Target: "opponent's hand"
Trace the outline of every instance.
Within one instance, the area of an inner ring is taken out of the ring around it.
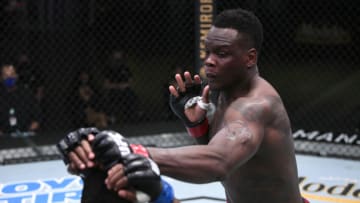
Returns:
[[[91,146],[95,154],[95,160],[103,166],[105,170],[109,169],[114,165],[118,163],[123,161],[123,157],[124,157],[132,153],[140,154],[144,156],[149,156],[148,152],[144,146],[140,145],[129,144],[126,138],[119,133],[115,131],[106,130],[108,131],[102,131],[97,134],[95,138],[91,144]]]
[[[109,170],[107,180],[106,178],[105,182],[108,188],[117,191],[119,196],[127,199],[132,200],[136,199],[137,202],[147,202],[151,200],[153,202],[165,203],[172,202],[174,198],[172,187],[165,182],[161,180],[160,175],[159,169],[155,162],[150,159],[140,155],[135,154],[131,154],[124,157],[123,160],[123,165],[118,164]],[[127,187],[127,189],[123,188]],[[129,191],[129,187],[131,188]]]
[[[63,160],[65,164],[69,164],[69,169],[68,167],[69,172],[77,174],[79,170],[83,170],[87,167],[94,167],[93,157],[94,159],[94,153],[93,153],[89,143],[94,139],[94,136],[100,131],[96,128],[81,128],[69,133],[62,139],[59,142],[56,146],[62,156]]]
[[[96,165],[94,161],[95,155],[92,150],[90,144],[95,137],[95,135],[93,134],[89,134],[87,138],[88,139],[85,139],[81,140],[79,146],[75,147],[75,149],[69,152],[68,156],[70,161],[67,169],[69,173],[76,175],[85,175],[84,170],[89,168],[93,168]]]
[[[187,127],[192,127],[196,125],[204,119],[207,111],[201,108],[196,103],[190,108],[185,109],[185,105],[189,100],[193,98],[202,95],[202,103],[209,103],[209,86],[205,86],[205,88],[201,91],[201,79],[199,75],[194,75],[193,80],[190,73],[186,71],[184,74],[184,81],[180,74],[176,74],[175,79],[177,84],[177,88],[173,85],[169,85],[169,90],[171,94],[170,97],[170,106],[174,113],[184,122]]]

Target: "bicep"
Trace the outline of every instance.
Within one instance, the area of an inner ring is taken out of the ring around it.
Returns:
[[[254,155],[259,147],[261,143],[263,136],[264,132],[264,128],[260,122],[252,121],[247,120],[240,116],[236,118],[226,122],[223,127],[219,130],[208,145],[216,147],[221,154],[224,159],[224,164],[226,164],[228,168],[233,168],[242,165]]]

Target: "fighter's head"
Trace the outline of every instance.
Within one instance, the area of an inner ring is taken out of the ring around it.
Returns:
[[[206,38],[205,43],[207,54],[206,58],[204,62],[210,88],[215,89],[221,89],[236,85],[248,79],[249,73],[256,72],[257,57],[260,50],[263,39],[263,31],[261,22],[259,20],[252,12],[241,9],[234,9],[224,11],[217,16],[212,27],[209,32]]]
[[[263,28],[261,23],[259,19],[252,12],[242,9],[232,9],[224,11],[217,16],[215,20],[213,25],[218,28],[229,28],[234,29],[242,36],[239,36],[239,40],[243,40],[244,45],[247,45],[247,49],[254,48],[259,52],[261,48],[263,40]]]
[[[3,64],[1,68],[1,77],[4,85],[8,88],[13,88],[15,85],[18,78],[18,75],[15,68],[12,64]]]

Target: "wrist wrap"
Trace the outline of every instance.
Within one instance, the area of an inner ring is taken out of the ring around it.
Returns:
[[[162,190],[160,195],[159,196],[153,203],[172,203],[174,199],[174,192],[172,186],[167,182],[162,179],[161,178],[162,186]]]
[[[188,131],[189,135],[195,138],[198,138],[207,134],[209,130],[209,123],[207,118],[205,117],[198,125],[191,127],[186,127],[187,131]]]
[[[130,147],[133,153],[138,154],[144,156],[148,158],[150,158],[150,156],[147,149],[142,145],[138,144],[130,144]]]

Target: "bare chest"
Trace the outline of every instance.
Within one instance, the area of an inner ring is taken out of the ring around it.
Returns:
[[[224,111],[221,110],[217,110],[215,113],[211,122],[210,129],[210,138],[211,138],[224,127]]]

